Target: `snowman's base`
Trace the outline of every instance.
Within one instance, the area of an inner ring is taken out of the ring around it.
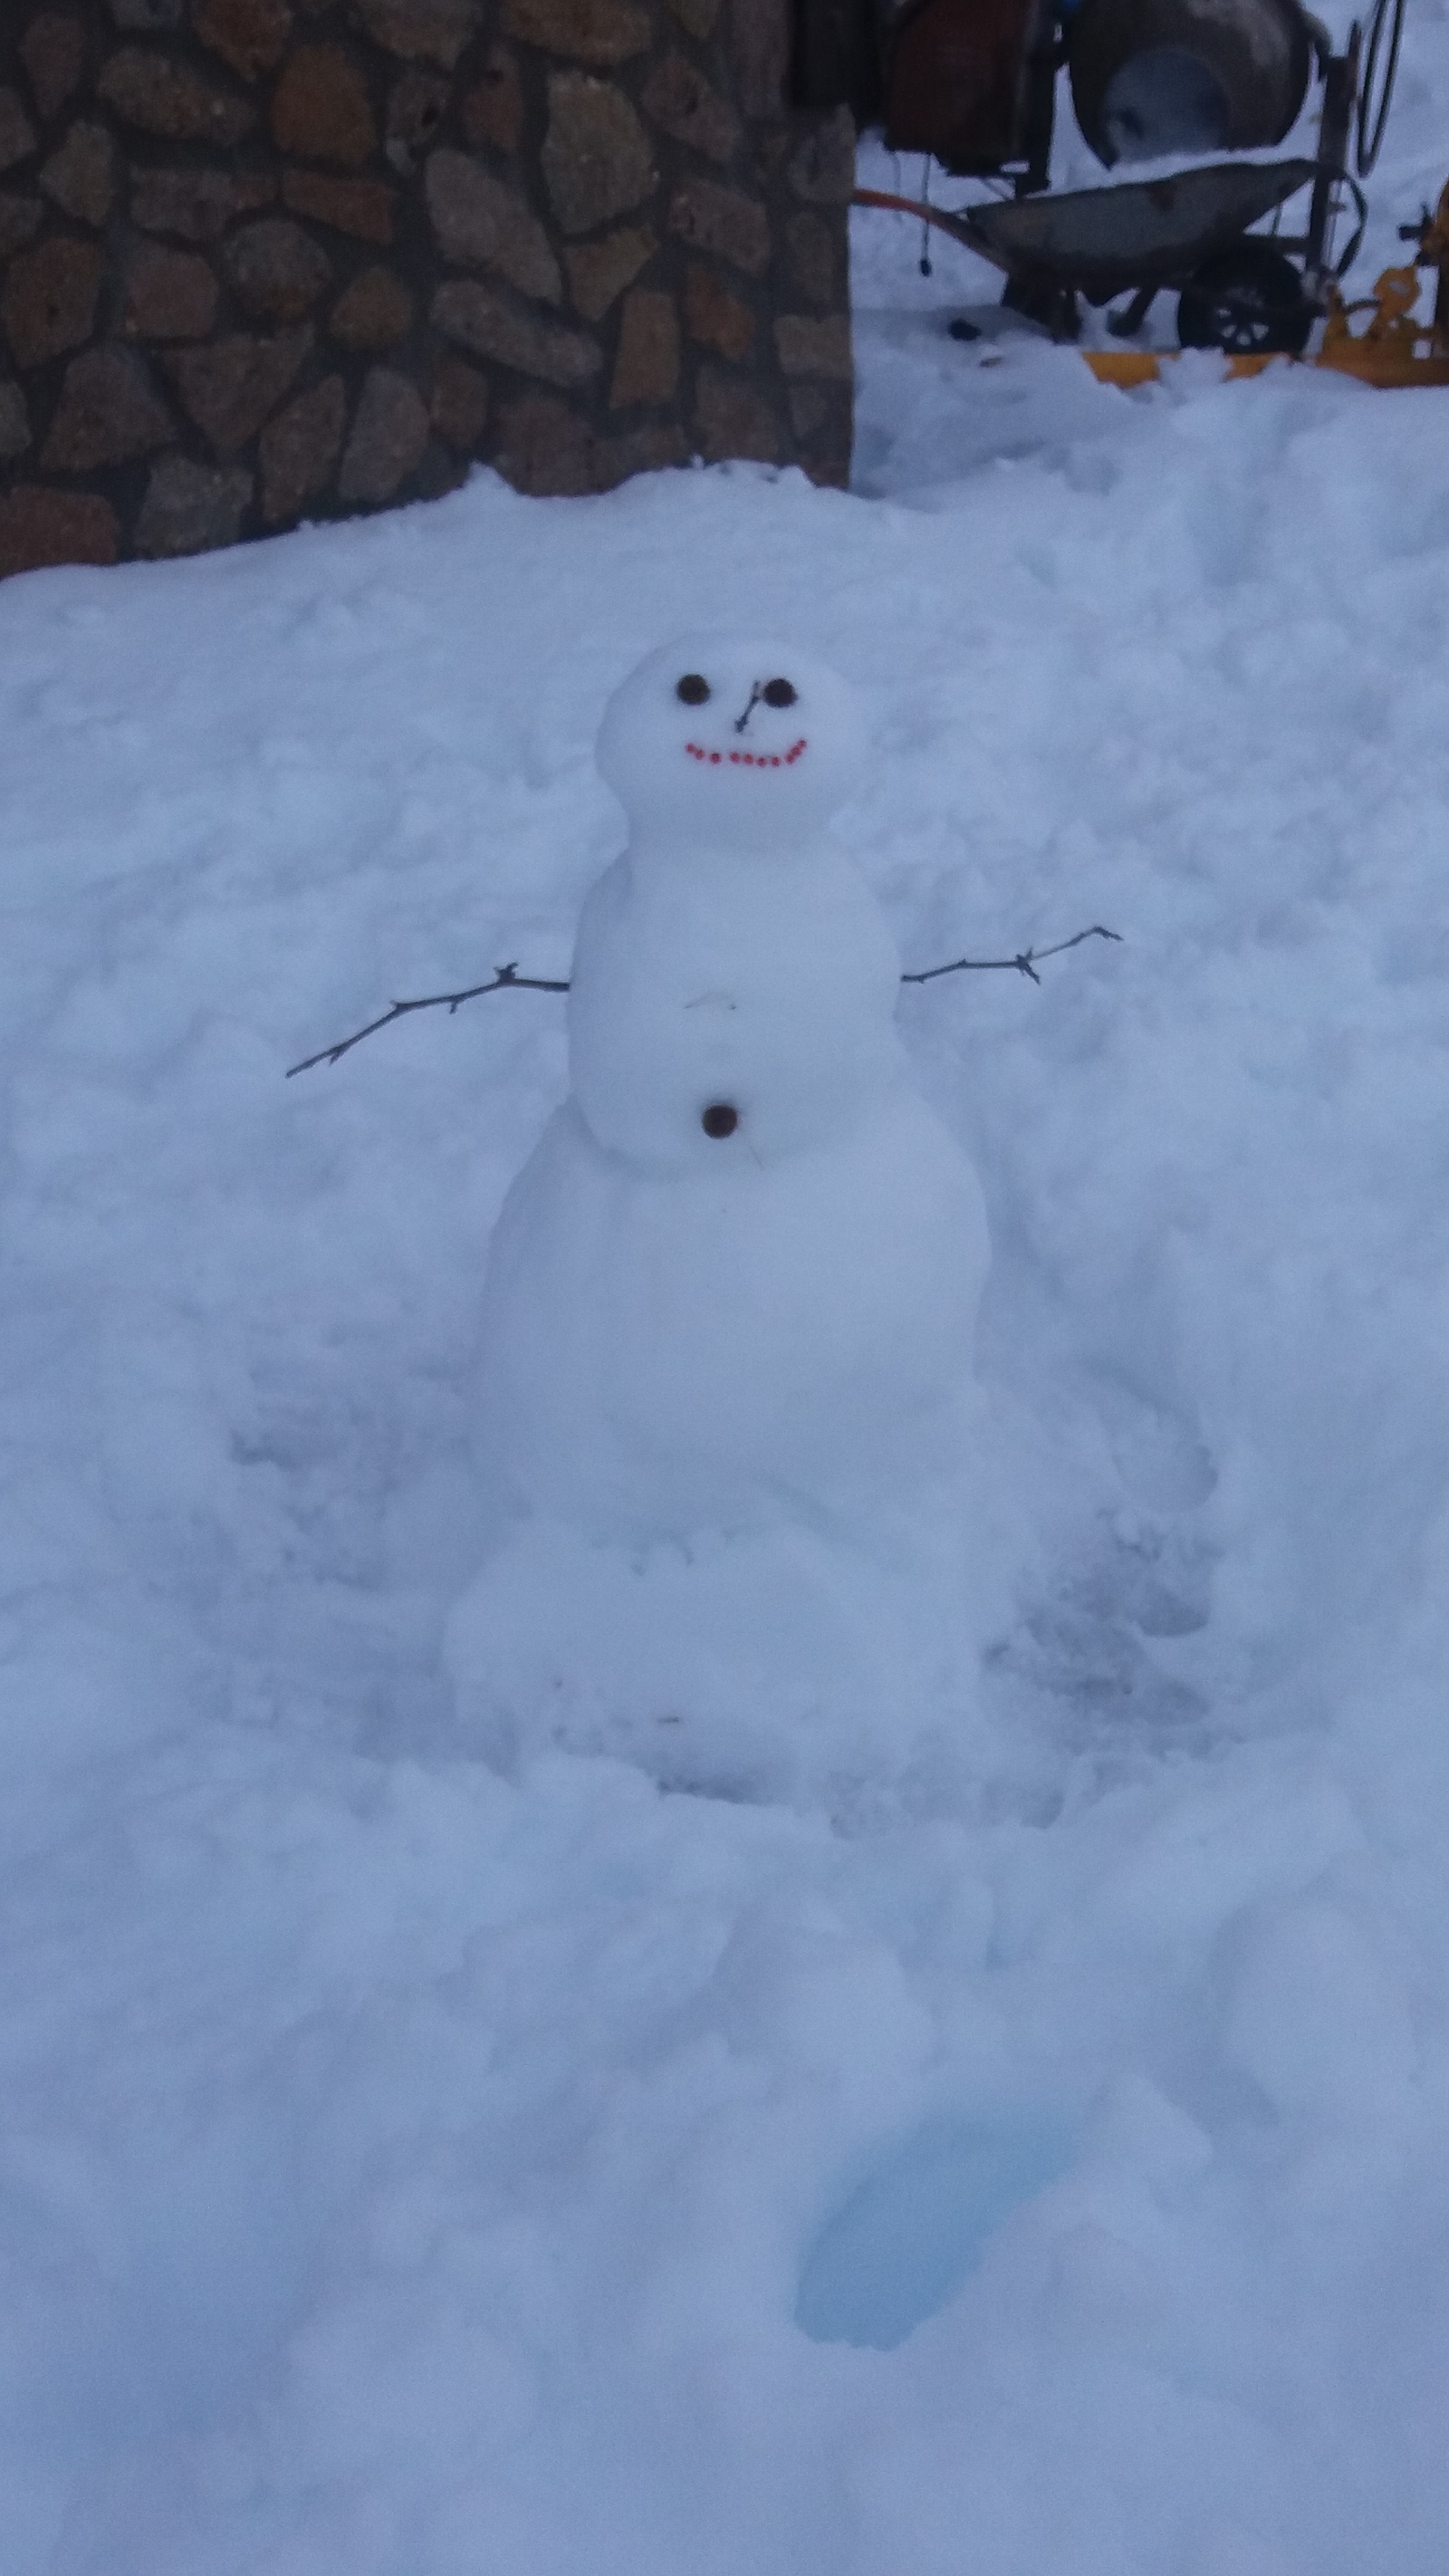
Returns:
[[[970,1769],[982,1592],[959,1521],[885,1520],[863,1540],[784,1523],[629,1552],[548,1521],[528,1521],[507,1537],[453,1615],[448,1648],[464,1739],[496,1767],[511,1773],[551,1749],[625,1759],[669,1789],[748,1801],[779,1801],[844,1814],[891,1804],[938,1803]]]

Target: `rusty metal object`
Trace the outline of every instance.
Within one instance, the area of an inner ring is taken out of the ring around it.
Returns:
[[[1033,57],[1052,43],[1051,12],[1040,0],[905,0],[905,5],[887,15],[882,26],[886,142],[894,150],[928,152],[956,175],[990,175],[1029,156]]]

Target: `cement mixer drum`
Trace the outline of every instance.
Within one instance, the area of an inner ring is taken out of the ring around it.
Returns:
[[[1310,78],[1314,50],[1309,21],[1295,0],[1082,0],[1067,21],[1067,57],[1075,115],[1086,141],[1104,165],[1274,146],[1282,141],[1299,114]]]

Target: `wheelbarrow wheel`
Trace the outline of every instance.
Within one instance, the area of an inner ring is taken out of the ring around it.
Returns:
[[[1178,335],[1182,347],[1219,348],[1234,355],[1301,354],[1313,325],[1314,309],[1305,296],[1300,274],[1288,257],[1267,243],[1246,239],[1205,263],[1180,296],[1177,315]]]

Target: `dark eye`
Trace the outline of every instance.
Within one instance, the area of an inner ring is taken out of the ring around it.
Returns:
[[[777,677],[767,683],[762,692],[764,703],[773,708],[781,710],[796,703],[797,693],[793,685],[784,677]]]
[[[693,706],[701,705],[708,700],[711,694],[709,684],[700,673],[688,673],[679,679],[676,691],[677,698],[685,704]]]

